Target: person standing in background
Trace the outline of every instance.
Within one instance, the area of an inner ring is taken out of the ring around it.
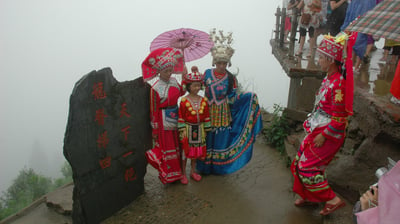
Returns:
[[[322,8],[321,0],[301,0],[297,6],[298,9],[301,10],[301,15],[299,21],[300,42],[298,50],[296,54],[298,56],[302,55],[307,33],[308,31],[309,39],[309,50],[308,57],[311,57],[312,51],[316,44],[316,35],[314,35],[317,28],[319,28],[320,24],[322,20],[320,12]]]
[[[292,10],[296,5],[296,1],[292,0],[283,0],[283,8],[284,8],[288,9],[286,10],[285,27],[284,39],[284,43],[289,43],[288,37],[291,30],[291,24]]]
[[[331,12],[328,18],[328,22],[329,30],[330,35],[335,36],[341,31],[341,26],[343,25],[346,15],[346,13],[348,5],[347,0],[329,0],[329,5]]]
[[[365,64],[369,63],[370,59],[369,54],[372,49],[374,45],[374,40],[372,36],[367,34],[359,33],[355,44],[353,47],[354,52],[353,57],[353,62],[355,61],[354,67],[355,71],[359,71],[362,60]],[[346,13],[345,19],[341,27],[341,30],[345,30],[348,25],[352,22],[358,17],[364,14],[368,11],[375,7],[376,4],[382,0],[352,0],[348,6]]]

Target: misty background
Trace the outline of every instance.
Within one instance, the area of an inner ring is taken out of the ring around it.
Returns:
[[[1,105],[0,120],[0,192],[5,191],[23,167],[33,168],[37,173],[54,178],[61,176],[60,169],[65,160],[63,154],[63,142],[69,107],[69,97],[76,82],[84,75],[94,70],[110,67],[115,78],[120,82],[135,79],[141,76],[141,63],[148,54],[151,41],[161,33],[178,28],[189,28],[201,30],[208,33],[212,28],[226,32],[233,32],[235,54],[232,58],[232,67],[228,69],[235,73],[239,70],[238,80],[246,90],[256,92],[262,107],[270,112],[274,103],[286,106],[289,84],[289,79],[271,52],[269,41],[273,35],[276,8],[281,5],[282,0],[204,0],[200,1],[188,0],[62,0],[0,0],[0,101]],[[201,72],[211,67],[211,54],[198,60],[186,63],[188,68],[195,64]]]

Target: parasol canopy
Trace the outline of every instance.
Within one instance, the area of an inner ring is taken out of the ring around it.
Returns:
[[[152,51],[159,48],[172,47],[181,50],[184,56],[184,61],[187,62],[195,60],[200,58],[204,56],[210,52],[210,50],[214,45],[213,41],[209,38],[209,34],[205,32],[193,29],[187,28],[181,28],[179,29],[171,30],[163,33],[156,37],[152,42],[150,46],[150,50]]]
[[[355,20],[345,28],[346,31],[351,31],[363,33],[396,41],[400,41],[400,0],[384,0],[384,1],[375,6],[375,7],[359,18]]]

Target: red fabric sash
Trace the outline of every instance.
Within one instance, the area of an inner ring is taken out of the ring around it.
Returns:
[[[390,91],[395,98],[400,99],[400,59],[397,64],[397,66],[393,80],[391,86]]]
[[[353,34],[349,36],[349,38],[347,42],[346,53],[347,55],[345,63],[346,73],[347,73],[346,78],[346,85],[345,104],[345,108],[349,116],[353,114],[353,106],[354,88],[353,67],[352,55],[353,49],[353,45],[355,44],[357,36],[358,33],[353,33]]]

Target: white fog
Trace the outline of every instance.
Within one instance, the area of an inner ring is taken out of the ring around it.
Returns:
[[[289,80],[272,54],[269,43],[275,23],[275,12],[282,0],[245,0],[205,0],[201,1],[187,0],[172,0],[168,1],[156,0],[147,1],[131,0],[0,0],[0,73],[1,77],[0,90],[1,115],[0,120],[0,146],[1,150],[0,165],[0,192],[5,191],[22,168],[31,167],[37,172],[46,176],[54,177],[61,176],[60,169],[65,160],[63,154],[63,142],[69,107],[69,97],[75,84],[84,74],[109,66],[118,81],[132,80],[141,76],[141,63],[148,54],[151,41],[160,34],[166,31],[181,28],[191,28],[208,32],[213,28],[227,32],[233,32],[235,54],[232,59],[233,65],[230,69],[234,72],[239,68],[239,81],[247,90],[256,92],[262,107],[270,111],[274,103],[286,106],[289,84]],[[196,64],[202,72],[211,66],[211,57],[209,53],[201,59],[187,63],[188,68]]]

